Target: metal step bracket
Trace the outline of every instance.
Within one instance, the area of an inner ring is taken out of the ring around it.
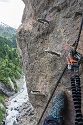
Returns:
[[[46,96],[46,94],[38,90],[33,90],[32,92],[31,90],[31,94],[39,96]]]

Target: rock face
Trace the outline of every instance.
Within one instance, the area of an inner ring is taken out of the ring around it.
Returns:
[[[77,38],[78,33],[81,20],[81,16],[83,11],[83,0],[22,0],[25,4],[24,13],[22,19],[22,25],[18,28],[17,35],[17,43],[19,51],[20,56],[22,60],[23,65],[27,84],[27,87],[29,95],[30,100],[35,110],[35,115],[37,120],[38,120],[48,100],[52,90],[53,89],[56,82],[66,63],[66,57],[73,44]],[[61,89],[65,89],[66,92],[68,96],[68,110],[67,108],[66,114],[64,118],[65,122],[64,124],[69,125],[71,124],[74,125],[75,114],[74,109],[71,93],[71,89],[69,71],[67,70],[64,75],[60,83],[56,92],[60,90]],[[83,53],[83,31],[82,31],[80,40],[78,48],[78,50],[82,55]],[[83,92],[83,86],[82,84],[83,80],[82,76],[83,74],[83,67],[81,64],[80,68],[80,72],[82,92]],[[60,57],[48,53],[44,50],[49,50],[60,54]],[[42,23],[38,22],[38,19],[44,19],[48,21],[49,22]],[[50,109],[51,103],[50,104],[46,112],[46,115],[44,115],[44,119],[47,114],[48,114]],[[83,109],[83,99],[82,101],[82,111]],[[22,123],[19,125],[23,125],[23,121]]]
[[[15,94],[15,92],[11,87],[11,89],[3,84],[4,83],[0,82],[0,94],[2,94],[8,97],[9,97]]]

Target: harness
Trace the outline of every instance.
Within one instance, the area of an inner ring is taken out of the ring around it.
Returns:
[[[38,122],[37,125],[39,125],[44,114],[49,104],[56,89],[59,83],[65,72],[67,68],[67,66],[70,71],[70,77],[71,83],[72,95],[74,106],[76,114],[75,123],[75,125],[83,125],[83,122],[81,108],[81,92],[80,79],[79,72],[79,68],[81,61],[83,58],[83,57],[80,53],[79,54],[76,50],[78,46],[79,41],[82,29],[83,21],[83,13],[82,15],[82,19],[79,32],[78,35],[78,37],[76,41],[75,42],[75,46],[73,50],[70,50],[72,51],[68,54],[67,61],[68,62],[65,66],[60,76],[59,77],[58,81],[56,83],[49,99],[44,109]],[[48,23],[47,21],[43,19],[42,21],[42,19],[38,21],[41,23],[45,22],[44,21]],[[52,54],[57,55],[55,52],[47,51],[47,52]]]

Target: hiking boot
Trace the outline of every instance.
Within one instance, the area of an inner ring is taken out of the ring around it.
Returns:
[[[51,110],[50,113],[51,116],[56,119],[56,122],[61,125],[63,125],[63,113],[65,108],[67,104],[66,105],[67,99],[66,95],[63,91],[59,91],[57,95],[54,97]]]

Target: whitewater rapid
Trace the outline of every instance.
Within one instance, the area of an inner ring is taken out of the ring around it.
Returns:
[[[27,89],[26,86],[25,77],[23,77],[23,79],[19,82],[22,82],[22,86],[23,85],[18,93],[13,96],[9,98],[8,105],[6,110],[7,116],[6,115],[5,125],[13,125],[17,123],[17,117],[19,114],[19,109],[22,105],[23,103],[27,102],[29,98],[28,97]]]

